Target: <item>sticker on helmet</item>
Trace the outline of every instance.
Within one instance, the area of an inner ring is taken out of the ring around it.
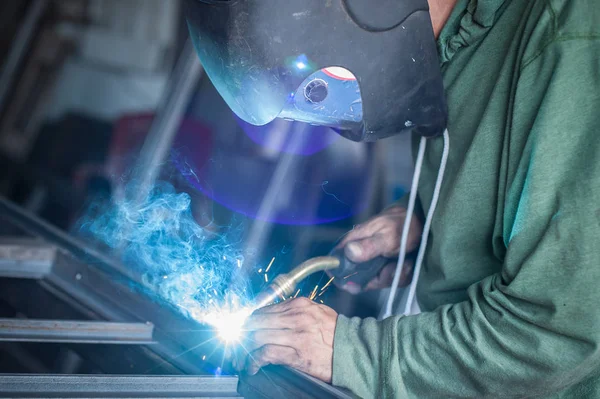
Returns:
[[[346,69],[342,67],[327,67],[322,70],[325,74],[331,77],[339,80],[348,81],[354,81],[356,80],[355,76],[351,72]]]

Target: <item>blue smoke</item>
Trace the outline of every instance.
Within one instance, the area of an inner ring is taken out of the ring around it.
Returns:
[[[129,184],[126,193],[120,198],[113,198],[111,203],[103,207],[98,204],[81,221],[81,232],[101,241],[115,250],[126,264],[142,275],[143,284],[165,300],[178,307],[186,316],[215,325],[215,314],[226,312],[235,312],[248,306],[251,300],[249,283],[233,278],[243,265],[244,259],[241,248],[241,229],[228,228],[226,234],[216,234],[199,226],[192,215],[190,195],[183,193],[178,193],[172,185],[163,182],[155,185],[145,198],[135,198],[138,187],[134,184]]]

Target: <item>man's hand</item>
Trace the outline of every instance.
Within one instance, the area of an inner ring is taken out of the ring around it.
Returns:
[[[335,329],[337,321],[337,313],[329,307],[316,303],[306,298],[303,297],[260,309],[251,316],[245,326],[248,332],[242,349],[234,361],[234,367],[240,371],[245,369],[251,375],[256,374],[260,368],[270,364],[279,365],[286,365],[306,373],[330,384],[332,378],[333,344]]]
[[[350,260],[356,263],[362,263],[379,256],[394,258],[398,257],[403,226],[407,213],[405,207],[395,206],[388,209],[364,223],[357,226],[344,237],[337,247],[345,247],[345,256]],[[385,266],[378,275],[365,286],[366,291],[391,287],[397,263],[393,262]],[[422,223],[413,215],[409,231],[407,243],[407,253],[411,252],[417,248],[422,234]],[[412,260],[406,260],[399,286],[405,286],[411,282],[413,264]],[[360,292],[361,287],[347,283],[342,288],[352,293]]]

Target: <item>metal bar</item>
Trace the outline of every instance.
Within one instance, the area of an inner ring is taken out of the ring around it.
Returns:
[[[270,399],[281,398],[312,399],[316,398],[323,399],[354,399],[358,397],[349,392],[332,386],[298,371],[286,367],[274,366],[269,366],[264,368],[254,376],[245,375],[240,378],[240,382],[238,388],[239,393],[246,399]]]
[[[50,342],[73,343],[108,344],[150,344],[155,343],[152,338],[153,332],[153,325],[149,323],[122,323],[90,321],[44,320],[20,319],[6,319],[0,318],[0,341],[25,342]]]
[[[188,398],[207,398],[240,397],[236,390],[238,381],[237,377],[191,376],[132,376],[110,375],[66,375],[0,374],[0,397],[43,398],[53,397],[70,398],[84,397],[89,398]]]
[[[14,86],[12,85],[16,74],[19,70],[19,66],[28,49],[30,42],[35,34],[37,25],[43,15],[49,3],[49,0],[36,0],[31,3],[27,14],[16,36],[10,51],[6,58],[0,76],[0,115],[5,105],[9,91]]]
[[[38,240],[28,239],[9,239],[0,241],[0,277],[9,278],[36,279],[40,279],[48,275],[50,272],[56,256],[56,248],[47,244],[42,243]]]

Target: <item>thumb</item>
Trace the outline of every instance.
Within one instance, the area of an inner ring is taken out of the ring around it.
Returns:
[[[375,258],[385,253],[384,242],[379,236],[372,236],[359,240],[353,241],[347,244],[346,245],[344,251],[345,256],[351,261],[357,263],[365,262]]]

